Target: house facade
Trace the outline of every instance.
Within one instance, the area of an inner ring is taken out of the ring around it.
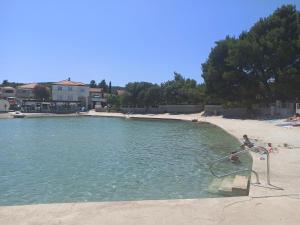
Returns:
[[[34,93],[34,89],[37,84],[38,83],[30,83],[28,84],[22,85],[17,87],[16,92],[16,98],[20,100],[29,99],[33,99],[35,98]]]
[[[16,95],[16,89],[12,87],[0,87],[0,98],[5,99],[10,98],[14,98]]]
[[[79,107],[80,102],[74,101],[45,101],[35,100],[29,99],[31,100],[24,100],[22,101],[21,110],[22,112],[31,113],[74,113],[79,111],[80,109],[80,105]]]
[[[0,87],[0,99],[3,99],[8,101],[10,105],[11,108],[12,106],[12,109],[16,107],[17,103],[16,98],[16,89],[12,87]]]
[[[96,105],[99,107],[101,106],[102,107],[106,106],[107,102],[107,97],[106,99],[102,88],[89,88],[89,108],[94,109],[95,109]]]
[[[80,101],[82,106],[86,107],[87,109],[88,105],[89,91],[89,87],[84,84],[84,83],[72,81],[70,79],[57,82],[52,85],[52,100],[55,101],[60,101],[69,102]]]

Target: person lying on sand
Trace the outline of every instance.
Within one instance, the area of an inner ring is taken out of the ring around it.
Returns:
[[[290,117],[286,120],[289,121],[300,121],[300,114],[298,113],[297,113],[292,117]]]

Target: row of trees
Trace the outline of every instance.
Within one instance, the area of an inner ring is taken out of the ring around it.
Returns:
[[[89,86],[89,87],[94,88],[102,88],[104,92],[112,93],[112,87],[111,82],[109,82],[108,86],[106,82],[104,78],[100,83],[96,84],[98,83],[94,80],[91,80]]]
[[[18,86],[23,85],[23,83],[11,82],[6,79],[5,81],[4,79],[0,85],[0,87],[6,87],[7,86],[16,88]]]
[[[206,94],[210,102],[226,103],[233,104],[241,104],[245,106],[250,106],[254,103],[267,103],[275,101],[273,100],[294,101],[300,98],[300,15],[295,6],[289,5],[285,5],[278,9],[268,17],[260,19],[248,32],[242,32],[238,38],[228,36],[223,40],[216,42],[216,46],[212,49],[207,61],[202,66],[203,76],[206,87]]]
[[[119,101],[121,105],[131,106],[138,107],[144,107],[157,106],[160,104],[197,104],[203,102],[203,97],[204,89],[203,85],[198,85],[196,81],[192,79],[185,79],[181,74],[174,72],[174,79],[166,82],[160,85],[147,82],[138,82],[128,83],[125,88],[126,92],[122,96]]]
[[[204,85],[197,84],[196,80],[190,79],[185,79],[181,74],[174,72],[174,79],[163,83],[159,85],[147,82],[132,82],[127,84],[125,88],[117,87],[112,87],[110,81],[108,86],[105,80],[103,80],[97,85],[95,80],[92,80],[89,85],[90,87],[95,88],[102,88],[104,92],[109,93],[108,98],[108,103],[118,109],[121,105],[125,106],[142,107],[158,106],[160,104],[198,104],[204,102]],[[50,87],[47,82],[47,85],[41,84],[36,85],[33,91],[36,99],[43,100],[48,100],[50,97]],[[122,95],[118,95],[117,90],[126,90]],[[7,81],[5,84],[8,85]]]

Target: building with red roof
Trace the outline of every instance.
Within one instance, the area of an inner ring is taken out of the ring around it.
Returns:
[[[86,107],[87,108],[88,107],[89,87],[83,83],[81,82],[71,81],[70,77],[69,79],[53,83],[52,88],[52,100],[55,101],[80,101],[82,106]]]

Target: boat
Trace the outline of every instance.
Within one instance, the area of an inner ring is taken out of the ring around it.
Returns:
[[[26,115],[18,111],[16,111],[13,115],[14,118],[24,118],[25,116]]]

